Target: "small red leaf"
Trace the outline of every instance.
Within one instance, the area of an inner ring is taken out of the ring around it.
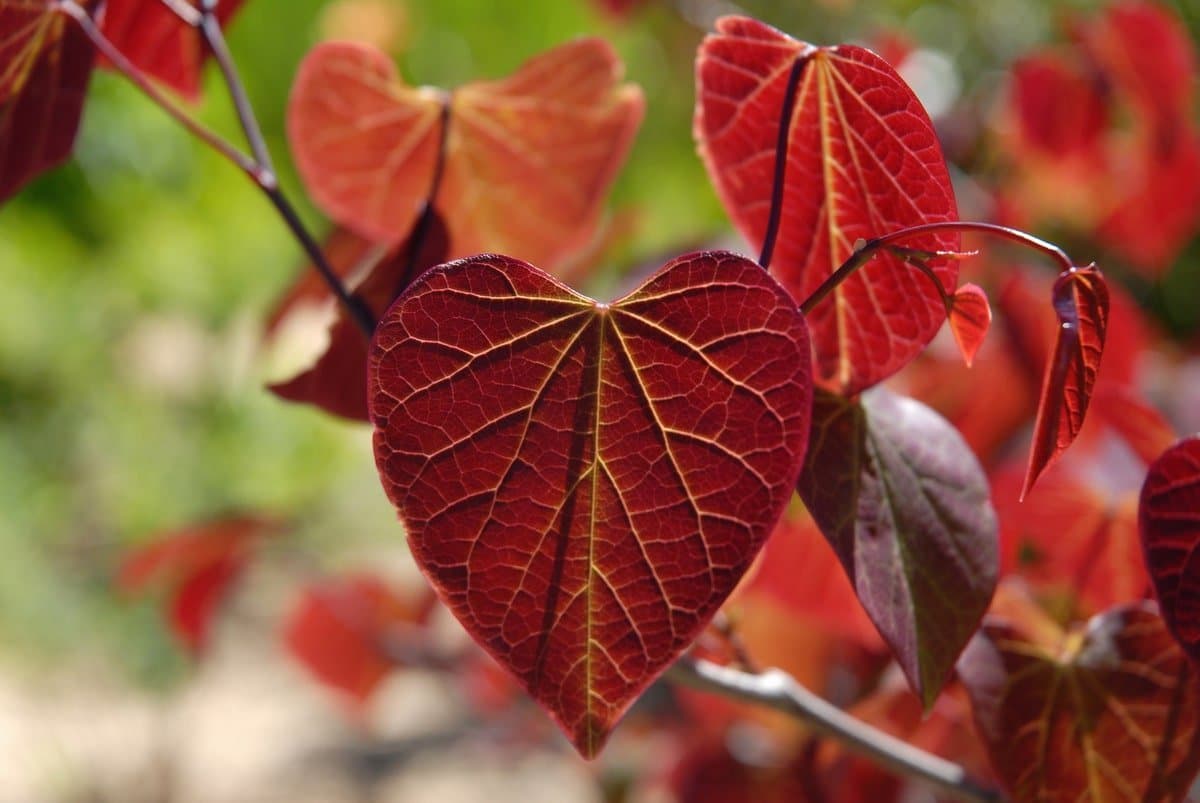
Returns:
[[[1059,645],[1044,645],[1024,634],[1020,623],[990,618],[959,662],[958,673],[971,696],[978,728],[988,746],[994,767],[1017,803],[1073,803],[1077,801],[1182,801],[1200,765],[1200,690],[1186,656],[1175,645],[1151,603],[1143,602],[1113,609],[1090,620],[1085,630],[1064,635]]]
[[[876,388],[856,402],[818,391],[812,411],[811,446],[797,487],[801,496],[837,554],[864,607],[927,708],[932,704],[988,605],[997,575],[996,517],[988,498],[988,481],[958,432],[936,413],[915,400]]]
[[[208,53],[200,32],[180,19],[160,0],[107,0],[101,30],[108,40],[141,71],[162,82],[186,97],[194,100],[199,96],[201,70]],[[221,0],[216,6],[216,17],[223,27],[239,9],[245,0]],[[107,60],[102,58],[100,66],[111,67]],[[190,0],[192,6],[197,6],[196,0]]]
[[[242,517],[221,520],[168,533],[130,554],[120,567],[116,582],[118,588],[127,592],[140,592],[155,584],[168,588],[170,595],[170,619],[174,632],[192,652],[200,652],[206,646],[213,617],[228,591],[247,565],[250,553],[260,538],[278,527],[277,523],[254,517]]]
[[[367,406],[367,338],[343,308],[339,307],[335,321],[331,327],[329,345],[313,366],[289,380],[269,386],[272,392],[287,400],[313,404],[334,415],[353,420],[369,422]],[[386,256],[374,267],[355,292],[375,318],[381,316],[396,297],[421,273],[446,259],[447,233],[438,215],[433,213],[421,234],[420,253],[413,255],[411,242],[406,242]]]
[[[45,0],[0,0],[0,202],[7,200],[29,181],[66,160],[72,150],[94,61],[94,49],[81,28]],[[80,4],[90,10],[98,4],[92,0]]]
[[[409,232],[430,190],[445,126],[444,174],[434,204],[450,228],[450,256],[461,256],[487,251],[510,253],[541,264],[557,265],[592,238],[604,195],[626,154],[642,115],[642,95],[635,86],[620,83],[622,66],[608,43],[587,37],[561,46],[530,60],[508,79],[470,83],[449,94],[430,88],[413,89],[401,83],[390,58],[368,46],[348,43],[322,43],[307,56],[297,77],[288,111],[289,136],[302,176],[317,202],[335,219],[378,242],[395,242]]]
[[[975,630],[992,596],[998,572],[996,519],[988,498],[988,484],[977,461],[955,429],[930,409],[913,400],[876,388],[855,403],[821,391],[816,394],[809,453],[797,488],[833,548],[870,617],[891,648],[913,688],[928,708],[944,685],[962,648]]]
[[[1042,387],[1029,462],[1021,497],[1025,497],[1040,474],[1070,445],[1081,429],[1099,368],[1107,331],[1109,308],[1108,290],[1102,275],[1094,265],[1081,268],[1074,268],[1061,274],[1053,286],[1052,299],[1059,323],[1053,354],[1047,365]]]
[[[783,98],[794,61],[806,59],[791,121],[781,225],[771,269],[801,303],[854,252],[856,243],[921,223],[956,220],[957,212],[949,177],[933,125],[914,94],[890,66],[868,50],[852,46],[816,48],[749,18],[727,17],[717,22],[717,33],[706,37],[697,58],[697,98],[694,132],[711,179],[732,220],[754,247],[761,245],[767,232]],[[905,366],[933,337],[946,316],[942,298],[926,277],[891,253],[881,255],[839,286],[832,299],[817,306],[808,317],[816,350],[818,380],[850,396]],[[959,251],[957,234],[941,234],[905,244],[930,251]],[[941,260],[933,269],[945,288],[957,286],[957,261]]]
[[[985,292],[975,284],[968,283],[959,287],[953,296],[953,305],[948,317],[949,325],[965,361],[968,366],[972,365],[975,355],[985,338],[991,323],[992,317],[991,309]]]
[[[432,600],[428,598],[410,599],[401,596],[373,575],[360,574],[316,584],[306,589],[284,627],[284,639],[291,654],[323,683],[346,694],[356,704],[363,704],[382,680],[400,664],[399,651],[389,647],[385,640],[396,638],[396,627],[421,625],[427,618]]]
[[[374,337],[369,367],[376,459],[385,489],[401,515],[417,562],[466,629],[548,710],[584,756],[595,756],[623,711],[696,638],[751,564],[790,497],[807,442],[811,399],[810,352],[805,321],[786,292],[756,264],[732,253],[706,252],[677,258],[622,300],[607,305],[588,300],[527,263],[489,254],[428,270],[389,310]]]
[[[1141,492],[1139,508],[1139,527],[1145,559],[1165,620],[1175,638],[1194,659],[1200,660],[1200,437],[1191,437],[1176,444],[1152,464]]]

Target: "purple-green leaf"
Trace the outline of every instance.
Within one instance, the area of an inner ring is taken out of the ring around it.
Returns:
[[[888,643],[911,685],[927,706],[935,699],[953,668],[954,662],[978,625],[991,599],[998,573],[997,525],[984,472],[958,432],[934,411],[915,401],[876,387],[855,401],[822,391],[815,395],[810,449],[797,488],[825,536],[830,541],[870,617]]]

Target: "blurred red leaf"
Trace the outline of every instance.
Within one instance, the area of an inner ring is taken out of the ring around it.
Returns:
[[[389,254],[387,250],[343,227],[335,227],[322,243],[322,252],[327,263],[340,278],[349,284],[362,283],[356,274],[371,269]],[[276,304],[267,321],[266,327],[268,335],[274,334],[280,326],[297,308],[309,304],[314,305],[333,304],[334,299],[326,283],[311,263],[306,263],[302,268],[296,281]]]
[[[1017,61],[1012,67],[1010,93],[1022,146],[1035,149],[1054,159],[1079,159],[1090,161],[1101,157],[1102,137],[1109,123],[1109,110],[1103,76],[1088,67],[1057,53],[1037,53]]]
[[[836,556],[810,515],[803,511],[789,510],[782,517],[763,550],[756,573],[745,587],[746,593],[763,592],[779,602],[789,615],[803,620],[806,627],[816,626],[833,635],[848,639],[868,649],[881,649],[884,645],[879,633],[859,601]]]
[[[971,367],[975,356],[987,335],[992,319],[991,309],[985,292],[975,284],[968,283],[959,287],[953,295],[953,304],[948,317],[949,326],[966,364]]]
[[[801,303],[854,252],[856,243],[912,225],[957,219],[954,194],[933,126],[914,94],[888,64],[866,49],[850,46],[816,48],[749,18],[725,17],[702,43],[697,60],[697,99],[694,132],[711,179],[731,219],[754,246],[761,245],[767,232],[781,114],[790,72],[797,59],[805,61],[790,125],[786,177],[779,234],[771,269]],[[886,378],[911,360],[935,335],[947,313],[940,296],[921,273],[890,253],[880,255],[837,288],[832,299],[817,306],[808,317],[816,349],[818,381],[850,395]],[[959,251],[957,234],[939,234],[905,243],[929,251]],[[957,286],[957,261],[941,260],[933,269],[945,288]]]
[[[1150,583],[1142,563],[1140,543],[1137,536],[1136,507],[1132,494],[1123,497],[1092,488],[1061,464],[1046,473],[1040,481],[1039,492],[1022,502],[1018,501],[1022,481],[1021,470],[1015,466],[997,473],[994,479],[992,497],[999,515],[1003,574],[1019,574],[1068,619],[1079,613],[1090,615],[1117,604],[1143,599]]]
[[[669,781],[673,799],[679,803],[816,803],[809,793],[813,789],[812,770],[806,757],[801,754],[783,763],[767,761],[757,766],[738,759],[725,744],[717,740],[693,741],[672,772]]]
[[[816,393],[810,446],[797,489],[837,554],[864,608],[886,640],[914,690],[929,707],[944,685],[962,648],[976,629],[992,595],[998,570],[995,515],[989,501],[986,477],[960,435],[940,416],[914,400],[877,388],[853,402],[824,392]]]
[[[390,59],[367,45],[328,43],[317,46],[300,66],[288,111],[289,136],[300,170],[316,201],[335,219],[374,240],[393,243],[408,234],[430,190],[445,133],[444,173],[434,204],[450,228],[450,257],[494,250],[555,267],[592,238],[605,192],[623,161],[642,116],[643,102],[640,89],[620,82],[622,66],[608,43],[587,37],[560,46],[529,61],[507,79],[466,84],[450,94],[430,88],[415,89],[402,84]]]
[[[1111,382],[1099,381],[1093,394],[1092,407],[1095,415],[1122,438],[1147,466],[1153,463],[1176,439],[1175,431],[1159,411],[1149,404],[1144,397],[1131,386]]]
[[[1200,568],[1200,437],[1191,437],[1178,442],[1152,464],[1140,494],[1139,527],[1146,563],[1166,622],[1175,638],[1193,658],[1200,659]]]
[[[1019,623],[990,618],[959,661],[958,672],[972,699],[977,725],[990,751],[992,763],[1016,802],[1065,803],[1086,800],[1182,801],[1200,765],[1200,696],[1188,659],[1172,640],[1150,602],[1118,607],[1091,619],[1084,630],[1065,634],[1056,648],[1029,639]]]
[[[268,386],[273,393],[291,401],[313,404],[332,414],[352,420],[369,421],[367,405],[367,338],[341,306],[331,327],[329,345],[313,366],[289,380]],[[407,241],[376,264],[355,292],[377,320],[393,301],[421,273],[446,259],[447,232],[438,215],[432,212],[427,227],[421,232],[420,253],[412,254],[412,241]]]
[[[369,367],[376,459],[386,492],[401,513],[413,553],[449,607],[481,644],[549,711],[584,756],[595,756],[621,713],[699,634],[751,564],[791,494],[807,440],[811,386],[808,339],[804,319],[784,290],[753,262],[732,254],[707,252],[677,258],[622,300],[603,305],[581,296],[534,267],[508,257],[480,256],[429,270],[391,307],[375,334]]]
[[[398,638],[397,629],[422,625],[427,619],[433,600],[431,592],[414,598],[401,596],[376,576],[366,574],[357,574],[326,581],[306,588],[284,626],[284,639],[290,653],[322,683],[347,694],[354,703],[363,704],[382,680],[402,662],[401,651],[389,645],[387,640]]]
[[[172,629],[193,654],[202,651],[207,644],[213,618],[232,585],[246,567],[253,550],[262,536],[277,528],[277,523],[254,517],[237,517],[193,526],[167,533],[131,553],[121,565],[116,580],[117,587],[124,592],[141,592],[153,586],[166,588],[170,596],[170,618]]]
[[[1082,268],[1074,268],[1061,274],[1053,287],[1052,300],[1059,322],[1053,355],[1048,363],[1039,402],[1032,449],[1021,496],[1025,497],[1039,476],[1073,441],[1082,427],[1104,348],[1109,312],[1108,290],[1102,275],[1093,265]]]
[[[65,161],[72,150],[94,61],[94,48],[80,27],[43,0],[0,0],[0,202],[7,200],[32,179]],[[98,5],[94,0],[79,3],[89,11]]]
[[[180,19],[160,0],[107,0],[101,31],[116,48],[143,72],[160,81],[186,97],[194,100],[199,97],[201,70],[207,54],[207,49],[200,32]],[[216,16],[223,28],[240,8],[245,0],[221,0],[216,7]],[[111,63],[102,58],[99,65],[111,68]],[[188,0],[192,6],[199,5],[193,0]]]

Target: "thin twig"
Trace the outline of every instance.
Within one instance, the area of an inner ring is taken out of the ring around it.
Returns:
[[[919,749],[866,724],[812,693],[784,671],[775,669],[753,674],[701,660],[684,657],[669,670],[668,677],[677,683],[724,696],[769,707],[799,719],[820,734],[837,740],[848,748],[903,776],[919,779],[960,800],[976,803],[1002,803],[1005,799],[1002,794],[971,779],[962,767]]]
[[[258,166],[252,158],[243,153],[219,135],[199,122],[181,106],[156,87],[138,68],[105,37],[87,11],[74,0],[58,0],[55,9],[73,18],[99,51],[129,80],[145,95],[193,135],[231,162],[258,184]]]
[[[200,23],[201,17],[200,11],[183,0],[161,0],[162,4],[166,7],[179,18],[191,27],[198,27]]]
[[[433,173],[425,199],[409,240],[405,268],[391,294],[389,305],[416,278],[414,274],[433,219],[436,199],[439,192],[444,172],[446,150],[451,120],[451,96],[447,94],[442,97],[442,106],[440,114],[440,124],[439,145]]]
[[[199,29],[223,76],[239,120],[255,159],[263,170],[269,173],[271,182],[275,183],[275,172],[271,156],[255,114],[215,13],[217,0],[201,0]]]
[[[1072,270],[1074,265],[1069,256],[1056,245],[1019,230],[995,224],[973,221],[945,221],[918,225],[901,229],[865,242],[802,303],[800,309],[806,315],[847,278],[874,258],[879,250],[900,241],[925,234],[953,231],[982,233],[1008,239],[1040,252],[1054,260],[1066,271]]]
[[[375,328],[374,317],[365,304],[348,290],[328,261],[320,246],[306,228],[295,209],[279,187],[267,148],[256,119],[239,79],[213,12],[216,0],[202,0],[198,29],[221,66],[241,124],[254,155],[247,155],[197,120],[186,110],[158,89],[149,78],[105,37],[87,11],[74,0],[57,0],[54,8],[74,19],[98,50],[145,95],[193,135],[242,170],[272,203],[331,291],[366,337],[371,339]],[[190,17],[182,13],[179,18],[191,25]],[[166,6],[177,13],[176,4],[168,2]]]

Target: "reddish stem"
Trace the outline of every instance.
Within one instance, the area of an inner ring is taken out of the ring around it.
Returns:
[[[882,249],[909,238],[925,234],[950,231],[983,233],[1011,240],[1044,254],[1055,260],[1066,271],[1072,270],[1074,265],[1068,255],[1058,246],[1019,230],[995,224],[972,221],[946,221],[918,225],[902,229],[868,241],[859,248],[802,303],[800,309],[806,316],[839,285],[871,260]]]

